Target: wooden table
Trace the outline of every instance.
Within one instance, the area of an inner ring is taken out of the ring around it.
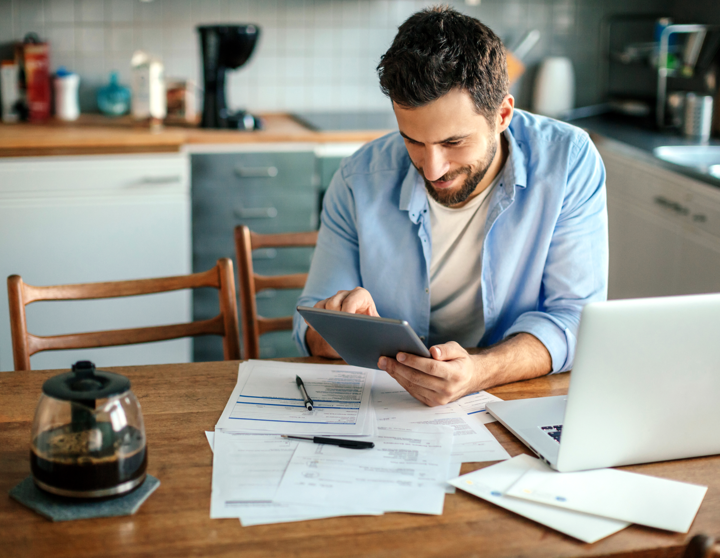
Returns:
[[[720,536],[720,456],[638,466],[626,469],[710,487],[690,533],[686,535],[633,526],[593,545],[585,544],[459,491],[446,497],[443,516],[432,516],[392,513],[377,517],[347,517],[277,525],[242,527],[237,519],[209,519],[212,455],[203,431],[213,429],[235,384],[238,362],[219,362],[175,365],[109,368],[130,378],[144,414],[149,452],[149,472],[163,483],[134,516],[51,523],[8,497],[0,497],[0,556],[67,557],[101,556],[105,557],[226,556],[249,558],[262,556],[329,557],[424,557],[521,556],[544,557],[590,556],[679,557],[684,546],[694,533]],[[59,371],[0,372],[0,490],[5,494],[29,474],[29,450],[31,423],[43,382]],[[569,376],[562,374],[496,388],[490,391],[504,399],[566,394]],[[528,451],[501,426],[493,423],[488,426],[512,456]],[[463,465],[463,474],[488,465],[472,463]]]

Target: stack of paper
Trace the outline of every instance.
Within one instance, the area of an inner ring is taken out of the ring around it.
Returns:
[[[369,402],[373,379],[373,370],[358,367],[313,365],[251,360],[240,365],[237,384],[215,429],[230,432],[239,432],[355,436],[368,436],[375,434],[374,415]],[[301,377],[315,404],[313,411],[308,412],[299,393],[296,381],[296,374]]]
[[[346,515],[377,515],[387,512],[442,514],[445,493],[455,490],[446,480],[458,476],[462,462],[508,459],[508,455],[480,421],[472,416],[488,399],[482,393],[469,396],[469,401],[431,408],[417,401],[389,376],[369,369],[347,366],[296,364],[267,361],[250,361],[240,365],[237,384],[213,433],[207,433],[214,453],[211,518],[238,517],[244,526]],[[283,438],[279,434],[343,437],[365,437],[376,445],[372,450],[356,450]],[[295,381],[296,374],[300,376],[315,404],[312,413],[306,410]]]
[[[537,459],[521,454],[511,460],[448,481],[453,485],[490,502],[586,542],[592,543],[618,531],[633,523],[684,533],[688,531],[706,493],[705,487],[612,469],[603,469],[571,473],[558,473]]]

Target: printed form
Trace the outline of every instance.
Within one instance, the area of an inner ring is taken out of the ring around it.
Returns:
[[[358,367],[286,363],[266,361],[249,361],[240,366],[237,384],[216,426],[216,430],[243,432],[271,432],[288,434],[341,435],[374,435],[374,424],[370,402],[370,395],[374,370]],[[301,377],[314,404],[312,412],[306,409],[295,380],[296,374]]]
[[[450,426],[454,433],[454,442],[452,456],[453,462],[479,462],[509,459],[509,455],[483,424],[471,418],[459,407],[454,403],[436,407],[428,407],[411,396],[399,383],[386,373],[377,373],[372,392],[372,400],[379,426],[406,427],[410,425],[412,429],[425,425]]]
[[[306,504],[288,504],[274,501],[278,487],[298,443],[276,435],[232,433],[216,431],[213,442],[213,471],[210,518],[239,518],[244,526],[260,524],[316,519],[344,515],[381,514],[382,510],[374,513],[352,506],[338,506],[331,509]]]
[[[447,427],[432,427],[418,428],[413,433],[381,428],[375,440],[375,448],[370,450],[354,450],[321,444],[299,443],[276,493],[276,500],[280,502],[312,504],[326,506],[329,510],[342,509],[350,502],[369,511],[401,512],[431,514],[442,514],[452,443],[452,430]]]

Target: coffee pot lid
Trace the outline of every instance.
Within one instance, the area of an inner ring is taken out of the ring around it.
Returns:
[[[104,399],[127,392],[130,388],[131,384],[129,379],[121,375],[96,369],[94,364],[89,361],[79,361],[72,365],[72,371],[52,377],[43,384],[42,390],[44,394],[59,400],[73,401],[85,404],[89,401]]]

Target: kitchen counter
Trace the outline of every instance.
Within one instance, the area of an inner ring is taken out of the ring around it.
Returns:
[[[364,143],[385,134],[391,130],[337,131],[313,131],[299,123],[287,114],[274,113],[262,115],[265,125],[265,130],[249,132],[234,130],[203,129],[187,125],[166,125],[157,130],[136,124],[128,117],[113,119],[98,115],[82,115],[77,121],[70,123],[52,120],[42,124],[0,124],[0,157],[22,157],[26,156],[137,153],[158,153],[177,152],[187,146],[202,145],[295,142],[302,143],[340,143],[349,142]]]
[[[595,142],[602,141],[608,142],[630,153],[635,157],[650,163],[720,188],[720,179],[687,166],[676,164],[661,159],[652,154],[655,148],[663,146],[683,146],[720,145],[720,140],[713,138],[708,142],[704,143],[685,137],[674,131],[659,131],[651,124],[625,116],[611,114],[603,115],[571,120],[570,124],[580,127],[588,131]]]

